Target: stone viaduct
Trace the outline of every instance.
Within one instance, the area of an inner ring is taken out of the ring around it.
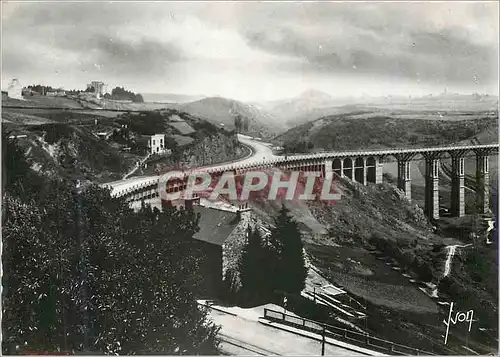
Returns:
[[[386,158],[391,157],[397,159],[398,169],[398,188],[404,191],[407,198],[411,201],[411,184],[410,169],[412,160],[418,157],[425,159],[425,205],[424,210],[429,219],[434,220],[439,219],[439,181],[440,161],[447,153],[451,158],[451,215],[458,217],[465,215],[465,183],[464,156],[472,151],[476,156],[476,200],[480,213],[489,213],[489,156],[498,154],[499,144],[489,144],[487,145],[472,145],[408,149],[398,149],[355,151],[332,152],[306,155],[282,156],[269,160],[242,165],[237,163],[208,168],[199,168],[194,171],[202,171],[215,175],[222,175],[223,172],[232,171],[239,175],[247,171],[277,167],[286,170],[313,171],[321,172],[323,176],[327,172],[333,172],[340,177],[348,178],[364,185],[382,183],[383,163]],[[131,200],[139,200],[149,198],[158,197],[158,189],[159,177],[116,193],[114,195],[125,196]],[[176,192],[186,189],[188,171],[175,182],[171,180],[166,188],[167,192]]]

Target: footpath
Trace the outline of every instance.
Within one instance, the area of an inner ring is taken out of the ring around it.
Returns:
[[[123,176],[122,180],[125,180],[137,171],[145,162],[150,156],[150,154],[147,155],[147,156],[140,160],[136,162],[135,166],[129,172]]]
[[[322,345],[322,335],[307,331],[276,322],[264,319],[264,308],[276,310],[283,310],[283,308],[273,304],[269,304],[247,309],[233,306],[229,307],[208,302],[211,310],[210,315],[214,322],[221,326],[220,336],[222,341],[222,347],[225,352],[238,355],[261,355],[265,354],[284,355],[321,355]],[[334,356],[387,356],[384,354],[327,337],[325,337],[325,355]],[[203,300],[197,300],[202,305],[206,305],[207,301]],[[289,315],[298,316],[288,311],[287,311]],[[264,351],[266,353],[258,353]]]

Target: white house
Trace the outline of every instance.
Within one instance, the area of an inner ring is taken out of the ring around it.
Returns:
[[[171,150],[165,148],[165,134],[156,134],[151,136],[149,141],[148,142],[148,146],[150,154],[172,153],[171,152]]]

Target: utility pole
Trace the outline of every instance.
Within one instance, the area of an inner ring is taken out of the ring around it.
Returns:
[[[322,349],[321,356],[324,356],[325,354],[325,344],[326,340],[325,333],[326,333],[325,329],[325,325],[322,325],[323,329],[322,330]]]

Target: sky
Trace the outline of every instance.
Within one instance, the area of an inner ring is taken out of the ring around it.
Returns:
[[[84,89],[91,80],[103,81],[111,88],[119,85],[139,93],[174,93],[192,95],[221,96],[246,101],[264,101],[292,97],[310,89],[321,90],[333,96],[386,95],[422,95],[433,93],[449,92],[498,94],[498,35],[499,31],[498,2],[414,2],[408,3],[334,2],[90,2],[2,2],[2,89],[15,77],[24,85],[42,84],[69,89]]]

